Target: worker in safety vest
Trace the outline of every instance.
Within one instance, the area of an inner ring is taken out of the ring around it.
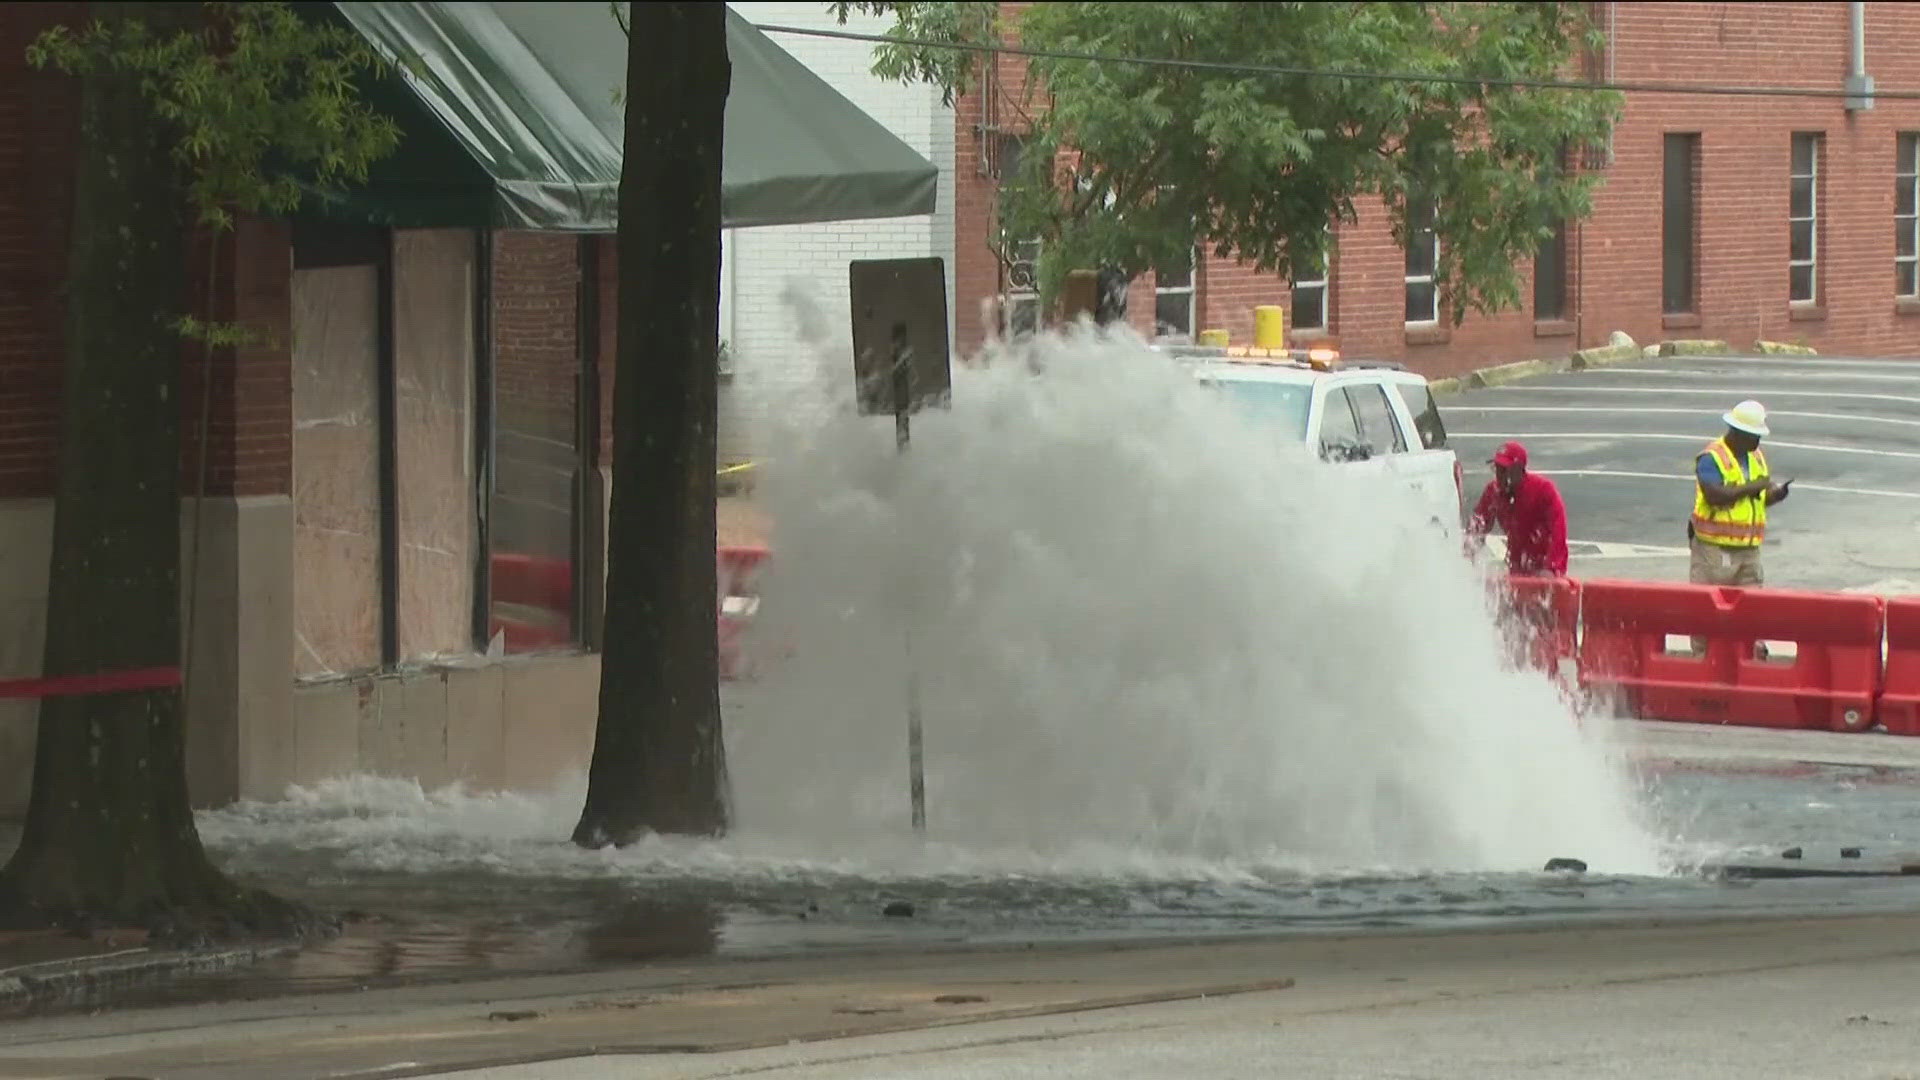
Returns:
[[[1690,582],[1724,586],[1760,586],[1763,582],[1761,555],[1769,507],[1787,499],[1792,479],[1774,484],[1760,441],[1769,434],[1765,410],[1759,402],[1747,399],[1722,416],[1727,429],[1722,437],[1709,444],[1696,458],[1696,497],[1688,531],[1691,553]]]

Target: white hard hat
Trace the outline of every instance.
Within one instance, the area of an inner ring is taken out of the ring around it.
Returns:
[[[1766,409],[1756,400],[1744,400],[1722,416],[1724,421],[1729,427],[1757,436],[1765,437],[1770,434],[1766,418]]]

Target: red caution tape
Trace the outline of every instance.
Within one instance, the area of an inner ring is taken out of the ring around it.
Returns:
[[[49,697],[106,694],[172,688],[182,684],[182,675],[179,666],[166,666],[94,674],[0,680],[0,699],[36,699]]]

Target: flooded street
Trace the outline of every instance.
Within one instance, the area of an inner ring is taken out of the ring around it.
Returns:
[[[770,957],[855,950],[933,950],[1008,945],[1489,926],[1625,918],[1864,913],[1920,906],[1920,877],[1730,881],[1697,870],[1702,864],[1772,860],[1789,845],[1804,848],[1803,866],[1837,865],[1840,847],[1862,847],[1862,869],[1920,850],[1920,774],[1893,770],[1820,765],[1737,773],[1666,765],[1639,777],[1675,868],[1669,874],[1398,873],[1360,867],[1310,873],[1257,860],[1178,859],[1086,847],[1057,861],[1013,847],[902,839],[819,850],[775,840],[650,841],[624,851],[588,852],[565,842],[582,790],[574,786],[543,796],[476,796],[369,778],[327,785],[275,804],[251,804],[201,815],[203,832],[218,861],[239,877],[344,916],[342,936],[299,953],[230,972],[185,978],[137,995],[141,1002],[238,999],[508,974],[552,973],[707,956]]]
[[[1920,877],[1734,881],[1702,869],[1804,849],[1797,866],[1893,867],[1920,847],[1920,771],[1837,765],[1738,770],[1647,764],[1598,716],[1583,716],[1544,675],[1510,668],[1484,573],[1394,503],[1266,431],[1133,338],[1047,337],[1020,361],[955,371],[955,405],[916,424],[913,455],[899,456],[890,432],[850,412],[844,348],[818,341],[819,380],[791,388],[760,495],[777,527],[749,647],[756,678],[730,687],[726,733],[735,827],[723,841],[654,837],[624,850],[586,851],[567,843],[586,793],[581,779],[545,792],[479,793],[364,776],[335,779],[199,815],[204,842],[232,875],[342,916],[344,933],[305,952],[148,991],[148,1000],[236,998],[690,959],[1508,925],[1553,921],[1902,910],[1920,902]],[[926,726],[927,835],[908,829],[903,687],[912,666]],[[1585,862],[1587,873],[1543,872],[1555,857]]]

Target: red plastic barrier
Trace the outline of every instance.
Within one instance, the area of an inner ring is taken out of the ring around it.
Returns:
[[[1579,651],[1579,677],[1584,689],[1619,689],[1626,705],[1641,718],[1765,727],[1858,731],[1872,726],[1879,681],[1884,602],[1879,597],[1657,583],[1588,580],[1582,590],[1583,635]],[[1754,646],[1759,640],[1794,641],[1798,655],[1790,662],[1755,659]],[[1667,634],[1698,639],[1705,644],[1704,655],[1668,655]]]
[[[1884,673],[1878,707],[1879,721],[1890,734],[1920,735],[1920,599],[1888,599],[1885,604],[1886,651]]]
[[[720,668],[721,678],[729,680],[743,677],[745,669],[741,654],[741,640],[758,606],[757,575],[770,557],[769,549],[761,547],[731,546],[717,549]]]
[[[490,563],[491,575],[489,586],[491,598],[496,602],[560,612],[571,612],[573,608],[573,568],[571,560],[535,557],[530,555],[505,553],[492,555]]]
[[[182,671],[176,666],[163,666],[92,674],[0,679],[0,699],[41,699],[51,697],[96,695],[172,688],[182,685]]]
[[[556,625],[519,618],[505,617],[497,613],[489,618],[489,636],[501,636],[505,653],[511,654],[570,649],[577,645],[569,624]]]
[[[1557,675],[1562,661],[1576,658],[1580,615],[1580,582],[1565,578],[1511,576],[1505,579],[1502,597],[1502,622],[1517,662],[1523,661],[1533,668]]]

